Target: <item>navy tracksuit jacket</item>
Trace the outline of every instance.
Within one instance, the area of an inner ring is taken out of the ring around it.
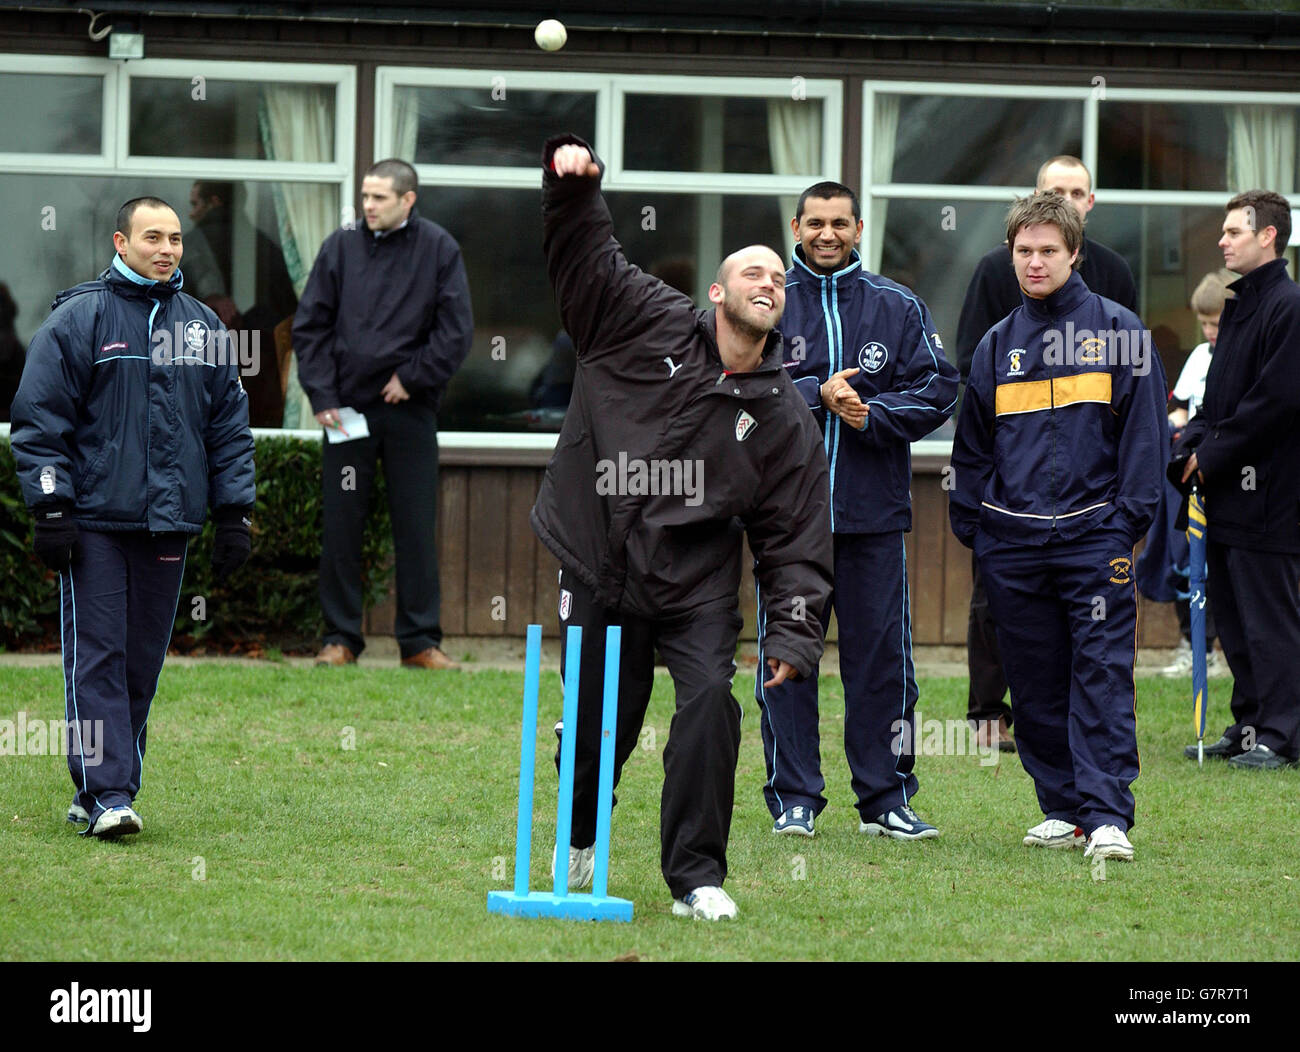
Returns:
[[[865,270],[855,250],[844,268],[829,276],[809,269],[800,246],[787,276],[787,303],[781,324],[790,376],[821,425],[831,476],[835,589],[826,609],[818,612],[824,627],[833,604],[838,619],[841,674],[845,691],[845,746],[859,811],[867,821],[908,801],[917,789],[912,753],[899,744],[916,738],[901,731],[912,724],[917,692],[911,656],[911,630],[903,534],[911,528],[911,443],[941,426],[955,408],[958,373],[947,359],[926,305],[908,288]],[[755,693],[763,713],[762,730],[767,771],[765,798],[774,817],[798,804],[820,812],[826,805],[819,753],[817,674],[764,689],[766,609],[760,587],[759,602],[760,661]],[[867,426],[858,432],[822,408],[820,387],[833,373],[856,367],[860,372],[849,380],[869,407]]]
[[[1165,380],[1161,361],[1134,312],[1089,291],[1077,273],[1043,301],[1024,297],[1023,304],[988,332],[976,350],[952,452],[951,524],[957,539],[975,551],[988,592],[1016,716],[1018,751],[1047,817],[1076,823],[1088,834],[1104,824],[1132,828],[1134,809],[1130,784],[1138,775],[1133,669],[1136,644],[1136,597],[1132,547],[1149,525],[1159,502],[1166,456]]]

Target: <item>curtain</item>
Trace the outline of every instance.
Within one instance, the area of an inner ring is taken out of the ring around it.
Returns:
[[[393,93],[393,117],[392,121],[393,135],[392,152],[387,155],[401,159],[415,166],[419,119],[419,88],[397,86]]]
[[[770,99],[767,105],[768,126],[772,172],[779,175],[797,175],[812,178],[820,173],[822,156],[822,108],[807,101]],[[787,233],[798,203],[798,196],[782,195],[779,199],[783,234]],[[783,236],[782,244],[789,244],[789,236]]]
[[[1295,109],[1291,107],[1239,105],[1228,107],[1227,187],[1230,194],[1256,189],[1269,189],[1285,195],[1295,191],[1297,150]]]
[[[901,99],[897,96],[875,94],[873,134],[872,138],[873,152],[870,177],[872,185],[891,182],[896,147]],[[873,196],[870,203],[871,213],[870,243],[866,261],[866,269],[880,273],[888,206],[888,200]]]
[[[259,130],[266,159],[301,162],[325,162],[333,159],[334,88],[320,85],[274,84],[262,87],[258,113]],[[275,184],[271,186],[284,261],[297,296],[301,296],[317,253],[326,236],[338,225],[337,188],[331,184]],[[285,428],[315,428],[311,407],[297,380],[296,358],[291,356],[283,422]]]

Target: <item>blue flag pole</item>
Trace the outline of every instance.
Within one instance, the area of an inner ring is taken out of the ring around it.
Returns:
[[[1189,542],[1189,590],[1191,642],[1193,659],[1192,678],[1194,721],[1196,725],[1198,764],[1203,766],[1204,752],[1204,739],[1207,715],[1207,687],[1205,615],[1206,593],[1206,517],[1200,493],[1194,486],[1189,501],[1187,538]]]

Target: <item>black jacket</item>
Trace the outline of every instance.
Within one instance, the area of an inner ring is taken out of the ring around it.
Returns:
[[[1175,449],[1175,456],[1194,450],[1204,479],[1208,537],[1219,544],[1263,551],[1300,553],[1300,288],[1288,277],[1285,260],[1277,258],[1229,285],[1237,296],[1225,303],[1202,405]]]
[[[1002,244],[985,254],[978,263],[967,290],[959,319],[956,340],[957,363],[963,382],[968,378],[975,349],[989,329],[1021,305],[1021,295],[1008,246]],[[1131,270],[1123,257],[1106,247],[1085,237],[1077,270],[1089,290],[1137,313],[1137,293]]]
[[[406,226],[377,239],[362,221],[354,228],[340,228],[326,239],[316,259],[296,312],[293,328],[293,347],[298,359],[299,380],[315,412],[342,406],[360,407],[381,402],[381,390],[395,372],[413,400],[437,407],[447,383],[470,351],[473,323],[468,285],[459,245],[441,226],[419,217],[414,208]]]
[[[808,675],[821,656],[824,636],[818,617],[833,584],[828,471],[817,424],[782,367],[780,335],[773,332],[758,370],[730,376],[721,365],[713,311],[697,311],[687,297],[628,263],[613,235],[613,223],[596,179],[554,176],[549,161],[558,145],[582,140],[564,135],[549,141],[544,149],[543,220],[548,272],[579,357],[572,399],[530,521],[544,545],[594,591],[600,604],[649,617],[670,617],[713,606],[736,609],[741,572],[741,529],[747,532],[767,616],[765,652]],[[648,473],[659,493],[642,492]]]

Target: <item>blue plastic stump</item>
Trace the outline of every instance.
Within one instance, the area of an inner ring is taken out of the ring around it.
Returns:
[[[607,629],[599,769],[596,853],[592,894],[567,891],[567,861],[571,827],[582,628],[574,625],[568,628],[563,723],[567,731],[561,742],[559,790],[557,803],[556,862],[553,891],[528,891],[540,669],[541,626],[529,625],[527,631],[524,704],[514,890],[488,892],[487,911],[511,916],[630,922],[634,913],[632,901],[607,895],[614,750],[622,628],[613,625]]]

